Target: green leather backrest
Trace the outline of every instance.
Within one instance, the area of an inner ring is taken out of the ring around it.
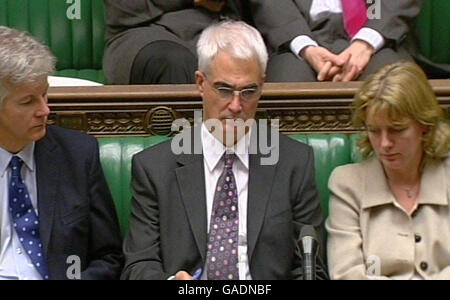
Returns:
[[[123,235],[129,230],[130,205],[131,195],[130,189],[131,175],[131,164],[132,156],[146,148],[167,140],[167,137],[155,136],[151,137],[129,137],[99,138],[101,162],[117,209],[119,220]],[[335,167],[353,162],[359,160],[355,145],[358,136],[354,135],[336,134],[324,134],[320,135],[291,135],[290,137],[308,144],[313,147],[315,157],[316,181],[320,196],[322,206],[326,215],[328,215],[328,206],[329,192],[327,187],[329,176]]]
[[[418,26],[421,42],[421,51],[424,56],[436,63],[450,64],[450,24],[449,20],[450,14],[450,0],[425,0],[424,3],[421,14],[418,21]]]
[[[131,176],[131,164],[133,155],[147,148],[162,142],[168,139],[168,137],[156,136],[144,138],[138,137],[127,137],[99,138],[100,156],[103,169],[116,206],[118,217],[123,235],[128,231],[129,226],[130,206],[131,194],[130,190]]]
[[[29,32],[49,46],[52,51],[57,58],[57,70],[67,70],[63,73],[59,75],[78,77],[99,81],[103,79],[102,74],[93,72],[102,70],[102,63],[105,41],[104,35],[105,29],[105,22],[103,0],[73,0],[71,4],[64,0],[0,0],[0,24]],[[68,9],[76,3],[80,3],[79,19],[68,19]]]
[[[328,188],[328,180],[332,171],[338,166],[353,162],[352,158],[356,156],[352,147],[353,141],[349,135],[341,134],[325,134],[321,135],[317,134],[312,134],[310,135],[291,135],[290,137],[312,146],[314,152],[316,176],[316,182],[324,213],[328,216],[328,201],[330,194]]]

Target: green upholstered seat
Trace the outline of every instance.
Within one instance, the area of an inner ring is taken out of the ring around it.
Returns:
[[[57,75],[80,78],[105,83],[105,79],[102,69],[102,63],[105,41],[104,35],[105,23],[103,1],[99,0],[77,0],[71,4],[64,0],[0,0],[0,24],[29,32],[48,45],[57,58]],[[69,10],[75,2],[80,3],[79,19],[69,19],[69,17],[79,17],[67,13],[73,11]]]
[[[437,79],[440,78],[450,78],[450,23],[448,19],[450,15],[450,1],[446,0],[425,0],[421,12],[418,22],[418,28],[420,40],[420,53],[417,59],[418,63],[423,67],[429,77]]]
[[[450,64],[450,24],[449,20],[450,14],[450,1],[446,0],[426,0],[424,3],[419,21],[419,29],[421,40],[421,53],[435,63],[446,64]]]
[[[129,230],[130,205],[131,195],[130,189],[131,175],[131,161],[134,154],[146,148],[167,140],[167,137],[155,136],[151,137],[127,137],[99,138],[101,160],[107,181],[111,190],[116,206],[123,235]],[[329,177],[334,168],[340,165],[351,163],[360,160],[355,146],[358,135],[334,134],[325,134],[317,135],[313,135],[295,135],[289,136],[295,139],[306,143],[313,147],[315,156],[316,178],[317,185],[320,195],[322,206],[326,215],[328,214],[328,205],[329,193],[327,185]]]
[[[131,174],[131,163],[133,155],[145,149],[168,139],[168,137],[158,136],[144,138],[136,137],[127,137],[99,138],[100,153],[101,161],[104,170],[105,176],[111,191],[116,207],[119,220],[123,234],[127,232],[129,227],[130,206],[131,194],[130,190]]]

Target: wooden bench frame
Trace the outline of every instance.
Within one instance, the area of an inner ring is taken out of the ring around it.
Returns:
[[[146,135],[172,135],[171,128],[172,121],[178,118],[185,118],[193,123],[194,110],[202,110],[202,104],[201,99],[194,85],[135,85],[131,86],[69,87],[54,87],[49,89],[49,102],[52,113],[49,119],[49,123],[86,132],[95,136]],[[352,82],[350,83],[265,83],[257,114],[257,118],[264,118],[269,120],[278,119],[281,133],[289,134],[320,133],[345,133],[354,132],[358,130],[351,125],[351,113],[352,99],[362,82]],[[440,104],[450,117],[450,80],[430,80]]]

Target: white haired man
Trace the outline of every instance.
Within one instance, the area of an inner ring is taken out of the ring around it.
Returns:
[[[98,145],[95,139],[84,134],[45,124],[50,113],[47,96],[48,84],[47,79],[54,71],[55,59],[46,47],[26,33],[0,26],[0,208],[0,279],[60,280],[65,279],[118,279],[122,265],[122,258],[120,232],[113,202],[105,180],[99,159]],[[80,262],[78,266],[72,265],[66,261]]]
[[[176,154],[173,150],[173,143],[167,142],[143,151],[133,158],[132,201],[131,227],[124,244],[126,264],[122,277],[126,279],[224,279],[229,280],[260,279],[299,279],[303,277],[301,259],[296,254],[295,242],[303,225],[312,225],[321,230],[323,218],[314,179],[314,161],[312,148],[280,135],[278,145],[273,145],[279,153],[279,159],[268,166],[261,163],[263,155],[259,148],[254,154],[251,150],[257,141],[247,136],[256,136],[259,126],[248,127],[242,130],[238,126],[254,119],[264,80],[268,54],[262,38],[256,29],[242,22],[228,21],[208,27],[202,34],[198,43],[199,70],[195,74],[198,89],[202,97],[204,114],[202,124],[189,131],[194,138],[194,149],[202,148],[202,154],[186,153]],[[319,279],[328,277],[319,261],[317,271]],[[245,135],[234,134],[243,131]]]

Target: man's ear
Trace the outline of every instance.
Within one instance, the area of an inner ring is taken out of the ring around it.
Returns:
[[[205,81],[205,75],[202,73],[204,72],[196,71],[195,74],[196,85],[198,90],[199,91],[201,96],[203,96],[204,90],[203,85]]]
[[[262,81],[261,88],[263,88],[263,86],[266,80],[266,73],[264,73],[262,77]]]

